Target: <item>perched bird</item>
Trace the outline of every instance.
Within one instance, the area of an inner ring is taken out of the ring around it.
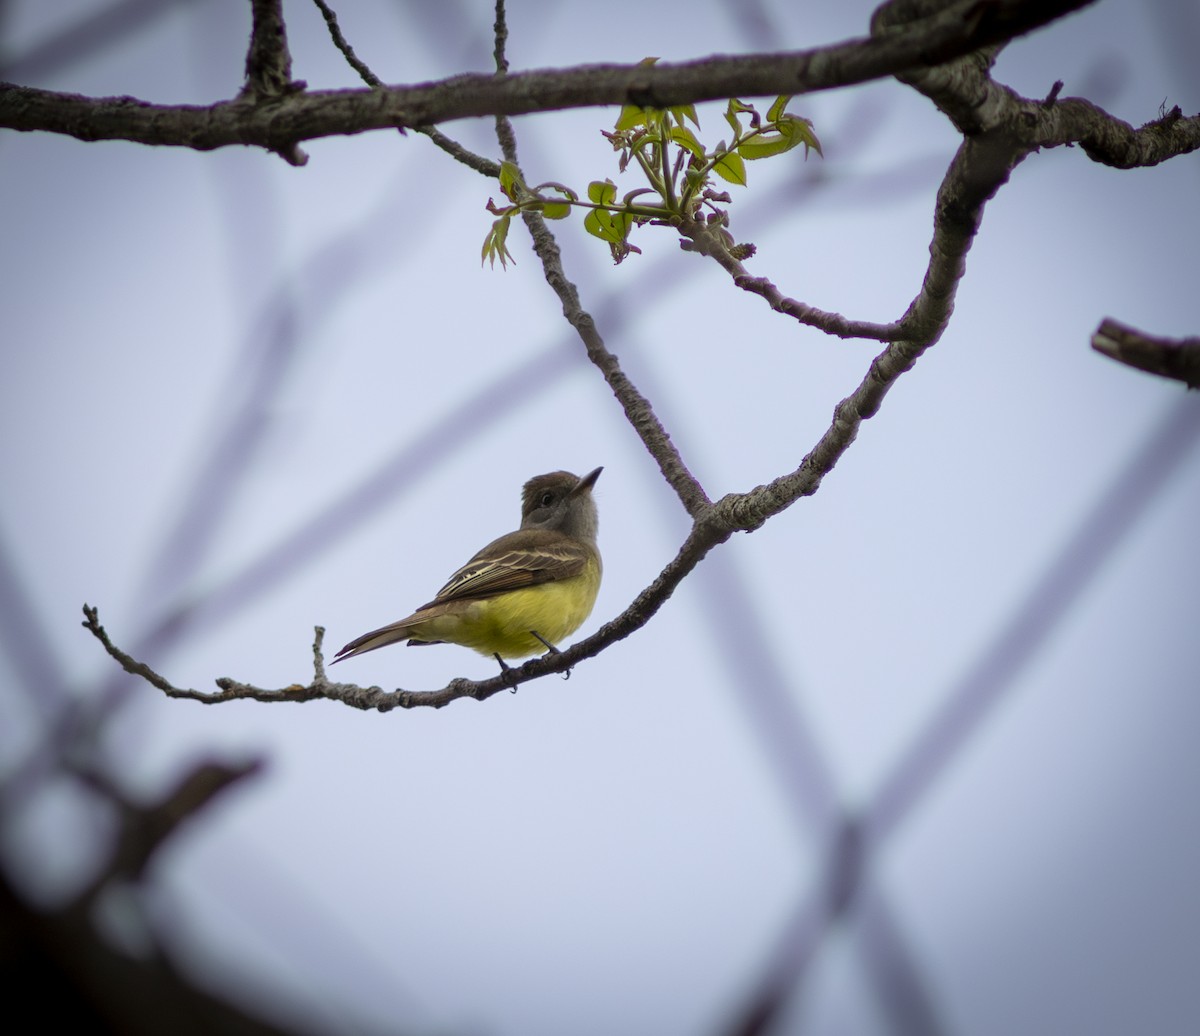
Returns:
[[[403,619],[358,637],[338,651],[335,662],[403,640],[411,646],[441,643],[456,643],[494,657],[505,670],[505,658],[523,658],[543,650],[557,651],[556,644],[576,630],[592,611],[603,571],[597,546],[598,514],[591,491],[603,468],[598,468],[581,478],[563,470],[533,477],[523,486],[521,527],[489,543],[449,578],[434,599]]]

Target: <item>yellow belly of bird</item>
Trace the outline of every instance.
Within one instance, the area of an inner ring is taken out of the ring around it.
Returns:
[[[519,658],[547,651],[546,646],[533,635],[534,631],[550,644],[557,646],[583,623],[593,608],[600,582],[600,568],[596,564],[574,578],[510,591],[493,598],[462,602],[460,607],[419,624],[414,623],[412,633],[415,639],[448,642],[471,648],[485,655],[497,654],[505,658]]]

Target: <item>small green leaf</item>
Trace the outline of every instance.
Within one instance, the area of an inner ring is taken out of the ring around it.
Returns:
[[[702,161],[706,158],[703,146],[694,134],[684,126],[677,126],[671,129],[670,137],[674,142],[688,151]]]
[[[506,269],[508,261],[516,262],[506,247],[506,239],[511,220],[510,216],[504,216],[494,222],[490,231],[485,238],[481,256],[481,263],[488,260],[493,269],[497,258],[501,261],[502,268]]]
[[[655,129],[646,131],[637,136],[636,140],[631,142],[631,149],[637,151],[645,152],[661,144],[661,136],[656,127]]]
[[[766,118],[769,123],[774,123],[778,121],[783,114],[787,104],[791,99],[791,95],[780,95],[772,105],[768,111]]]
[[[791,140],[778,134],[762,134],[744,142],[738,146],[737,151],[740,156],[747,160],[756,160],[771,157],[785,152],[796,146],[800,142]]]
[[[787,126],[789,132],[805,145],[806,153],[809,149],[814,150],[823,157],[821,146],[814,130],[812,120],[792,115],[786,115],[780,122],[780,128]]]
[[[746,168],[741,156],[735,152],[729,152],[714,165],[714,170],[720,177],[728,182],[744,186],[746,182]]]
[[[597,205],[612,205],[616,195],[616,185],[610,180],[606,179],[605,181],[592,181],[588,186],[588,198]]]
[[[615,225],[612,214],[605,210],[595,209],[588,212],[584,219],[584,227],[587,232],[609,243],[616,243],[620,241],[622,236],[619,230]]]
[[[694,104],[687,104],[689,105],[676,106],[669,109],[670,113],[673,115],[678,126],[682,127],[686,121],[691,121],[699,130],[700,126]]]
[[[518,167],[513,162],[503,161],[500,167],[499,180],[502,191],[510,200],[517,201],[516,191],[525,187]]]
[[[618,132],[631,130],[647,124],[647,110],[639,106],[624,105],[614,126],[614,131]]]
[[[738,153],[747,160],[755,160],[768,157],[785,152],[803,144],[808,152],[809,148],[821,154],[820,145],[812,129],[812,121],[792,115],[784,115],[777,122],[778,133],[765,133],[751,138],[739,145]]]
[[[728,103],[724,117],[731,127],[736,137],[741,135],[742,127],[736,115],[746,112],[754,112],[753,107],[745,104],[736,98],[731,98]]]

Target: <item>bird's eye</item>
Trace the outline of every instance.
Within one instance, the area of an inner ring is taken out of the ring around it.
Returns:
[[[552,492],[546,491],[542,496],[540,502],[540,507],[548,507],[553,503],[555,498]]]

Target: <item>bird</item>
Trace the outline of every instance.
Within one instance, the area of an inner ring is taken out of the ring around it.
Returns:
[[[495,658],[505,672],[510,668],[504,659],[526,657],[540,652],[557,653],[557,644],[578,629],[592,611],[601,582],[602,564],[597,544],[598,514],[592,491],[603,468],[597,468],[581,478],[562,470],[532,477],[523,486],[520,528],[490,542],[453,574],[431,600],[404,618],[358,637],[339,650],[334,663],[401,641],[416,646],[444,643],[459,644]]]

